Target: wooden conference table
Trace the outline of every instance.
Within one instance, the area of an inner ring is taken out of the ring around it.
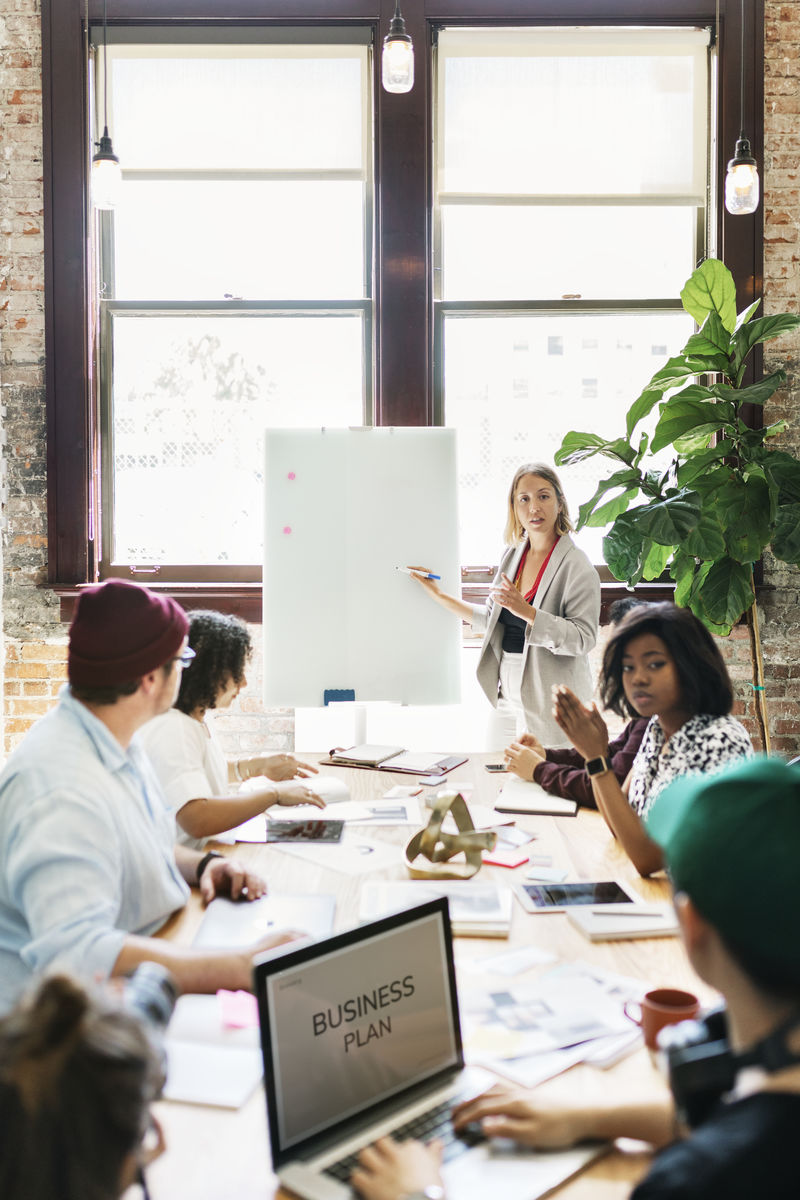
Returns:
[[[261,1088],[237,1111],[162,1102],[156,1106],[167,1137],[168,1151],[148,1169],[148,1182],[153,1200],[262,1200],[276,1194],[276,1182],[269,1168],[264,1100]],[[691,970],[677,937],[591,943],[569,924],[564,914],[528,915],[515,900],[509,941],[497,939],[455,938],[456,963],[531,944],[553,952],[563,961],[580,959],[642,980],[650,986],[670,985],[696,992],[704,1003],[716,998]],[[613,839],[598,812],[580,810],[576,818],[515,817],[518,826],[535,831],[534,853],[552,855],[553,864],[570,868],[570,880],[614,878],[630,884],[645,901],[665,901],[670,893],[664,877],[643,881]],[[233,853],[265,876],[272,892],[324,892],[336,895],[336,931],[357,921],[360,889],[365,880],[383,877],[406,878],[401,850],[412,831],[408,825],[369,829],[369,839],[384,839],[398,845],[397,866],[382,875],[352,876],[287,855],[271,846],[250,844],[219,847],[227,853]],[[607,1070],[579,1065],[538,1087],[542,1100],[579,1095],[587,1102],[636,1089],[661,1090],[665,1087],[648,1051],[642,1048]],[[623,1200],[648,1166],[650,1155],[640,1143],[622,1143],[553,1193],[560,1200]],[[443,786],[471,782],[473,803],[492,805],[505,776],[485,772],[484,762],[497,759],[497,755],[475,755],[445,778]],[[322,767],[323,772],[347,780],[353,801],[373,801],[395,783],[410,784],[414,777],[377,771]],[[203,913],[196,890],[186,908],[169,922],[162,934],[184,944],[191,942]],[[514,979],[471,971],[463,973],[458,985],[505,991],[511,983],[535,977],[535,969]],[[476,878],[506,884],[525,877],[525,865],[514,870],[484,866]],[[440,790],[426,787],[422,795]]]

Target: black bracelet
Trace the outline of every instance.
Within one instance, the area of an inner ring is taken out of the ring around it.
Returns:
[[[214,858],[221,858],[225,857],[221,853],[211,850],[206,853],[198,862],[196,872],[196,883],[199,885],[202,875],[209,863]]]

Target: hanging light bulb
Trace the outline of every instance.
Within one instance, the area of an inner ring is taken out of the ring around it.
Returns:
[[[759,178],[756,160],[752,154],[750,143],[744,132],[744,58],[745,42],[744,29],[745,11],[744,0],[741,0],[740,49],[740,132],[735,148],[734,156],[728,163],[725,184],[725,207],[731,215],[746,215],[754,212],[758,208],[760,192]]]
[[[725,207],[733,215],[742,215],[754,212],[758,208],[760,191],[759,178],[756,161],[751,152],[750,142],[742,132],[736,144],[734,157],[728,162],[725,186]]]
[[[91,195],[93,205],[99,209],[113,209],[118,199],[121,183],[121,169],[118,157],[114,152],[108,129],[107,74],[107,0],[104,0],[103,13],[103,73],[104,95],[104,129],[100,141],[96,143],[97,149],[92,161],[91,182]]]
[[[411,90],[414,80],[414,56],[412,39],[406,32],[405,22],[400,12],[399,0],[395,0],[395,11],[389,27],[389,31],[383,42],[382,63],[382,83],[385,90],[396,93],[404,93]]]

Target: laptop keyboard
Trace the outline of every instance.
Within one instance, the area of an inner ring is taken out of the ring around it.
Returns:
[[[448,1162],[467,1150],[486,1139],[479,1130],[470,1128],[457,1133],[454,1129],[450,1117],[453,1101],[450,1099],[408,1121],[391,1131],[391,1136],[398,1140],[416,1139],[426,1142],[437,1138],[444,1144],[443,1161]],[[329,1175],[344,1183],[347,1183],[358,1160],[358,1150],[324,1169],[323,1174]]]

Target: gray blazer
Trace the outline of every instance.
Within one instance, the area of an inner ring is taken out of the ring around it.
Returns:
[[[551,689],[554,684],[567,684],[584,703],[592,698],[592,680],[587,656],[596,643],[600,610],[600,583],[598,573],[584,552],[577,547],[568,535],[563,535],[557,543],[540,584],[534,604],[536,615],[532,624],[527,624],[522,659],[521,693],[527,730],[539,739],[546,748],[570,745],[552,717]],[[503,626],[497,622],[502,608],[490,599],[486,606],[473,606],[472,628],[484,636],[477,669],[477,679],[492,704],[497,707],[500,661],[502,653]],[[525,547],[524,543],[505,549],[495,582],[503,572],[513,579]]]

